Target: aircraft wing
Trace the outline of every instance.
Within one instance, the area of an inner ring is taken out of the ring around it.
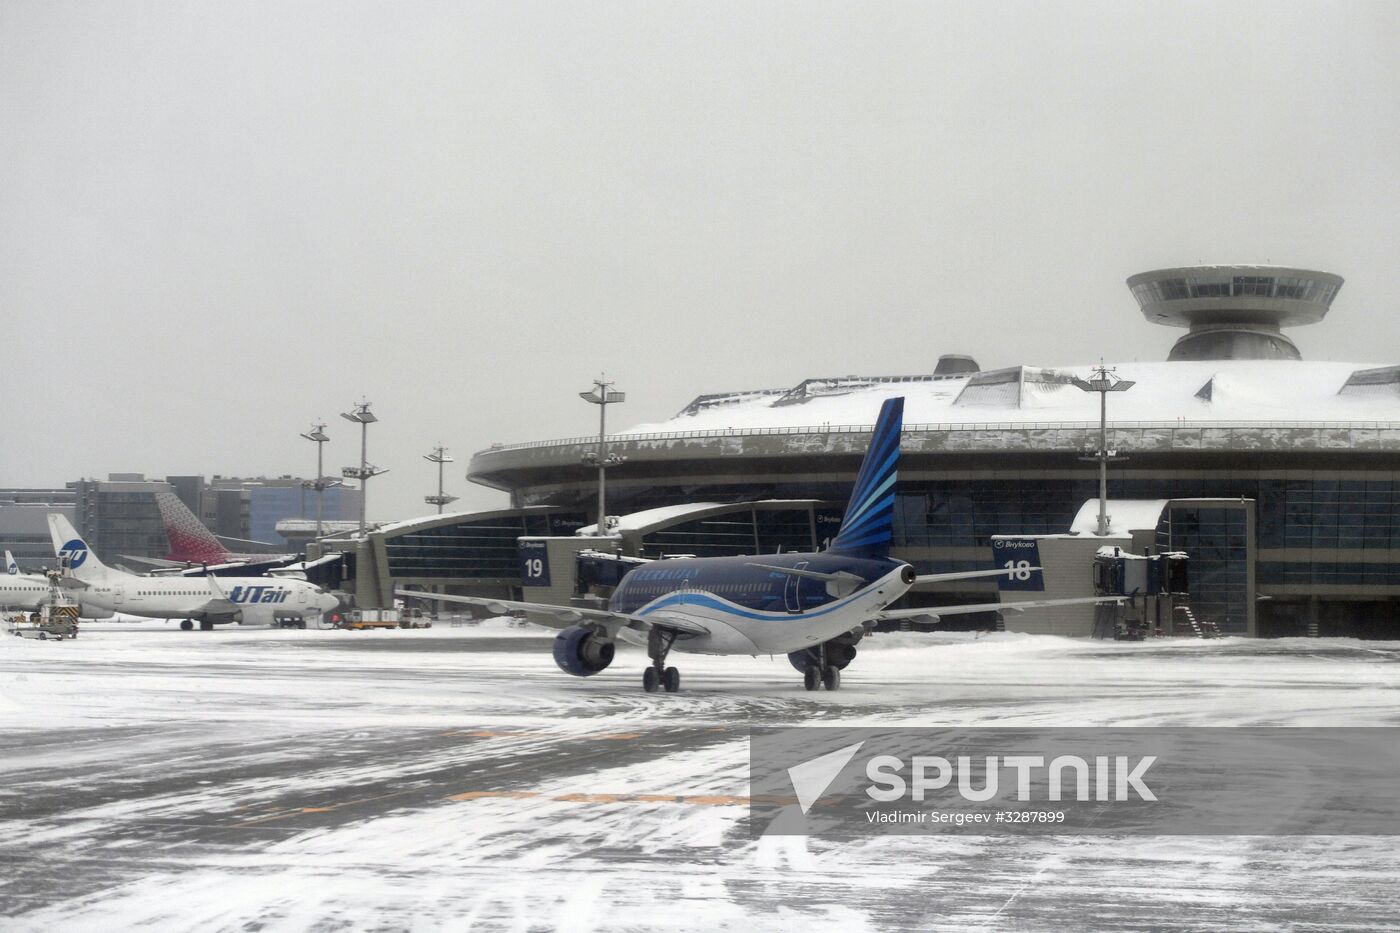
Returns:
[[[432,593],[418,590],[399,588],[395,590],[395,596],[425,599],[480,607],[498,615],[521,614],[530,622],[552,629],[562,629],[578,625],[592,626],[606,629],[609,637],[615,637],[620,629],[625,628],[644,633],[654,626],[686,635],[705,635],[710,633],[703,626],[692,622],[672,619],[658,620],[605,610],[476,597]]]
[[[1128,597],[1116,596],[1105,596],[1025,601],[1001,603],[1000,602],[946,606],[937,606],[883,611],[875,617],[875,621],[889,621],[905,619],[926,618],[937,621],[941,616],[990,611],[1008,611],[1021,612],[1029,609],[1056,606],[1109,602],[1123,602]]]

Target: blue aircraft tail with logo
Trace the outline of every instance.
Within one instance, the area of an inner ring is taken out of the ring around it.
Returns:
[[[9,550],[5,550],[4,554],[5,562],[5,572],[9,575],[18,575],[20,572],[19,567],[12,554]]]
[[[100,561],[89,545],[76,531],[66,517],[58,513],[50,513],[48,519],[54,551],[60,566],[69,576],[81,580],[99,579],[108,576],[109,568]]]
[[[863,558],[887,559],[893,536],[893,520],[898,461],[900,452],[904,398],[888,399],[882,407],[870,443],[860,470],[841,526],[829,549],[831,553]]]

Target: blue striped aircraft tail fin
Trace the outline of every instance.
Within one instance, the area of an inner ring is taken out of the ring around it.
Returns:
[[[887,557],[892,539],[895,493],[902,427],[904,398],[888,399],[883,405],[839,531],[829,548],[830,552],[854,557],[882,559]]]

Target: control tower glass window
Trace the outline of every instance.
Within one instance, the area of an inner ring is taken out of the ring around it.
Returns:
[[[1240,276],[1227,278],[1210,277],[1171,278],[1140,283],[1132,287],[1131,292],[1141,308],[1154,303],[1192,298],[1229,297],[1253,297],[1287,299],[1330,304],[1336,293],[1336,286],[1332,283],[1297,277],[1255,276]]]

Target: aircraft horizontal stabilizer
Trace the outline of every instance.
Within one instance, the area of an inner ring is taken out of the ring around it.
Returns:
[[[1123,603],[1127,597],[1119,596],[1104,596],[998,603],[998,602],[949,606],[935,606],[895,610],[887,610],[874,617],[876,621],[906,620],[926,617],[935,621],[941,616],[992,611],[1009,611],[1020,612],[1030,609],[1057,606],[1111,602]]]
[[[753,562],[746,562],[747,566],[753,567],[787,575],[827,582],[847,581],[864,582],[862,578],[850,573],[843,571],[831,573],[794,568],[777,566]]]
[[[844,571],[831,573],[751,562],[746,562],[748,566],[790,576],[826,582],[827,592],[833,596],[842,597],[856,590],[866,581],[857,575]]]
[[[1043,570],[1041,567],[1025,567],[1012,570],[1003,568],[987,570],[953,572],[937,574],[920,575],[915,578],[914,585],[925,584],[931,584],[986,577],[1005,576],[1015,573],[1026,573]]]

